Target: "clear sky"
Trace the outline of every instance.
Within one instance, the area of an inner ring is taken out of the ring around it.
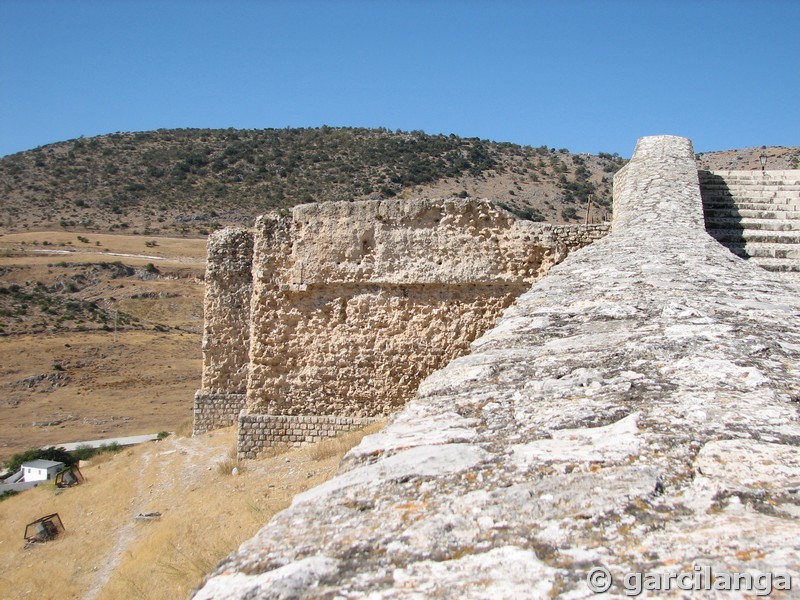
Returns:
[[[355,126],[424,131],[568,149],[574,152],[616,152],[629,157],[638,136],[666,133],[691,137],[697,152],[763,145],[800,145],[800,0],[701,1],[451,1],[406,1],[106,0],[0,0],[0,156],[73,137],[162,128],[239,128]]]

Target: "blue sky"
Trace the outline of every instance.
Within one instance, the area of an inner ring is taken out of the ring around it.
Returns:
[[[616,152],[629,157],[638,136],[667,133],[692,137],[697,152],[763,145],[800,145],[800,3],[795,0],[749,1],[435,1],[251,1],[0,0],[0,156],[77,136],[175,127],[238,128],[356,126],[425,131],[568,149],[575,152]]]

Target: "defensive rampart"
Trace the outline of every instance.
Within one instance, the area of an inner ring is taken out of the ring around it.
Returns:
[[[238,422],[240,456],[253,457],[263,447],[279,442],[294,444],[316,441],[394,412],[413,396],[422,378],[468,351],[470,342],[490,328],[514,299],[570,252],[607,234],[608,225],[554,225],[522,221],[482,200],[424,200],[311,204],[295,208],[291,218],[260,217],[252,231],[231,228],[209,238],[203,383],[195,398],[195,433]]]
[[[244,408],[249,362],[250,308],[252,289],[253,236],[249,230],[238,228],[230,228],[210,235],[208,243],[204,305],[205,322],[202,346],[203,355],[202,388],[195,394],[194,413],[194,433],[201,433],[208,430],[235,424],[240,411]]]
[[[495,327],[472,343],[472,351],[426,378],[414,399],[380,433],[368,437],[348,454],[337,477],[305,493],[220,566],[195,598],[293,597],[446,598],[590,598],[587,576],[596,566],[609,569],[611,594],[627,595],[625,572],[742,573],[765,574],[792,578],[794,596],[800,583],[800,420],[800,301],[795,287],[771,280],[768,273],[731,254],[705,232],[693,149],[687,139],[663,136],[641,139],[631,162],[615,179],[615,221],[612,233],[557,265],[508,309]],[[672,593],[653,591],[654,597],[681,596],[673,578]],[[712,574],[699,584],[709,591],[717,580]]]

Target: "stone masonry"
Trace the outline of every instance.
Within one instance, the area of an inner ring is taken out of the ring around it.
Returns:
[[[240,228],[230,228],[210,235],[208,243],[208,253],[205,280],[203,354],[204,358],[201,389],[195,394],[194,409],[194,434],[235,424],[240,411],[244,408],[247,385],[250,322],[249,318],[252,284],[253,239],[251,231]]]
[[[376,420],[368,418],[321,415],[306,416],[280,415],[248,414],[243,411],[238,418],[239,438],[241,442],[239,449],[246,457],[264,447],[282,444],[291,445],[299,445],[305,443],[315,443],[351,430],[363,428]]]
[[[734,572],[766,594],[768,581],[777,597],[798,597],[800,582],[800,304],[797,288],[729,252],[706,233],[692,145],[684,138],[660,136],[639,139],[632,161],[615,178],[613,230],[608,236],[570,255],[506,310],[498,324],[472,343],[470,352],[424,379],[415,397],[383,429],[349,452],[335,478],[304,493],[218,567],[194,597],[198,600],[241,598],[593,598],[586,576],[600,566],[611,574],[610,597],[624,597],[636,589],[623,573],[701,573],[706,591],[680,591],[673,577],[671,590],[653,591],[649,597],[744,597],[746,593],[721,594],[709,588]]]
[[[260,217],[253,230],[231,229],[217,233],[209,239],[209,262],[206,286],[203,386],[195,398],[195,433],[239,422],[239,455],[252,459],[262,448],[278,441],[298,444],[323,438],[395,412],[413,396],[421,379],[468,350],[470,342],[489,329],[512,301],[571,251],[606,235],[609,225],[555,225],[522,221],[484,201],[419,199],[410,201],[324,203],[295,207],[291,218]],[[288,415],[305,427],[284,428]]]
[[[800,281],[800,170],[775,170],[771,171],[703,171],[699,173],[705,214],[706,228],[711,235],[735,254],[752,262],[789,280]]]

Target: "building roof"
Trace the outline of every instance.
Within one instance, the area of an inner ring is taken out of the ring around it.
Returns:
[[[37,459],[35,460],[29,461],[22,464],[22,467],[34,468],[39,469],[48,469],[57,466],[65,466],[65,463],[42,459]]]

